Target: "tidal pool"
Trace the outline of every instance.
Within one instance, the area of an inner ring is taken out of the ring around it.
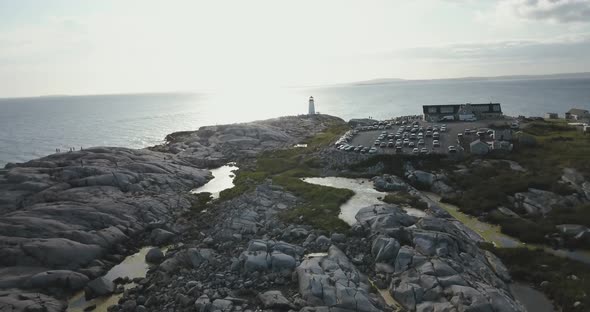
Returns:
[[[211,193],[211,196],[215,199],[219,198],[220,192],[226,189],[232,188],[234,186],[233,181],[235,176],[233,172],[239,168],[233,163],[227,163],[229,164],[210,170],[214,178],[210,180],[205,184],[198,188],[191,190],[191,193],[195,194],[200,193],[207,192]]]
[[[356,194],[339,207],[341,211],[338,217],[350,225],[353,225],[356,221],[355,216],[360,209],[369,206],[377,204],[385,204],[380,198],[382,198],[388,193],[376,191],[373,187],[373,182],[367,179],[355,179],[339,177],[325,177],[321,178],[306,178],[302,179],[304,182],[312,184],[344,189],[349,189]],[[426,216],[423,211],[416,209],[403,207],[406,212],[410,215],[421,217]]]
[[[145,256],[151,247],[144,247],[138,252],[125,258],[121,263],[111,268],[104,277],[111,281],[113,281],[120,277],[128,277],[132,279],[140,277],[145,277],[150,266],[145,261]],[[109,296],[98,297],[87,301],[85,298],[84,291],[80,291],[68,300],[67,312],[82,312],[86,308],[93,305],[97,307],[92,311],[103,312],[107,312],[108,307],[117,304],[122,295],[123,294],[113,294]],[[125,284],[125,290],[135,286],[135,283]]]

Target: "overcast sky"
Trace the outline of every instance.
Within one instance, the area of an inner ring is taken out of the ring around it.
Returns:
[[[58,94],[86,94],[142,92],[189,91],[259,87],[319,85],[390,77],[411,79],[522,74],[537,74],[590,71],[590,0],[383,0],[309,0],[162,1],[86,0],[0,0],[0,97]]]

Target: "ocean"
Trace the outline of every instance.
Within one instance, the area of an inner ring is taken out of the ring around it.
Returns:
[[[344,119],[371,117],[379,119],[395,116],[420,114],[422,104],[476,103],[500,102],[505,115],[541,116],[546,112],[557,112],[561,116],[572,107],[590,109],[590,79],[573,79],[503,80],[453,80],[403,81],[378,84],[364,84],[309,88],[241,90],[211,93],[124,94],[120,95],[62,96],[0,99],[0,168],[9,162],[22,162],[54,153],[57,147],[66,152],[70,147],[115,146],[141,148],[161,143],[167,134],[177,131],[198,129],[200,126],[251,121],[281,116],[307,113],[309,95],[314,95],[317,112],[338,116]]]

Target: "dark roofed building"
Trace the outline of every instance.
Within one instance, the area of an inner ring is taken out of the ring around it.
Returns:
[[[589,119],[590,117],[590,113],[588,110],[573,108],[564,114],[566,119],[576,120],[585,119]]]
[[[423,105],[423,112],[424,120],[431,121],[436,121],[443,120],[446,118],[450,119],[452,115],[452,120],[459,120],[460,115],[466,116],[471,115],[478,119],[483,119],[498,118],[503,115],[500,103],[474,104],[466,103],[468,104],[429,105]]]

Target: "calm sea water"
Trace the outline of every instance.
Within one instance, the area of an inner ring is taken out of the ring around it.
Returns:
[[[372,85],[341,86],[317,88],[272,90],[244,90],[220,93],[111,95],[0,99],[0,167],[9,162],[20,162],[51,154],[58,148],[66,152],[70,147],[111,146],[122,146],[140,148],[161,143],[166,134],[176,131],[198,129],[200,126],[257,120],[286,115],[294,115],[307,112],[307,99],[310,94],[315,97],[317,111],[346,119],[372,116],[378,118],[421,113],[421,105],[454,103],[501,102],[505,114],[514,115],[541,116],[546,112],[557,112],[561,115],[571,107],[590,109],[590,79],[557,79],[559,80],[414,81]]]

